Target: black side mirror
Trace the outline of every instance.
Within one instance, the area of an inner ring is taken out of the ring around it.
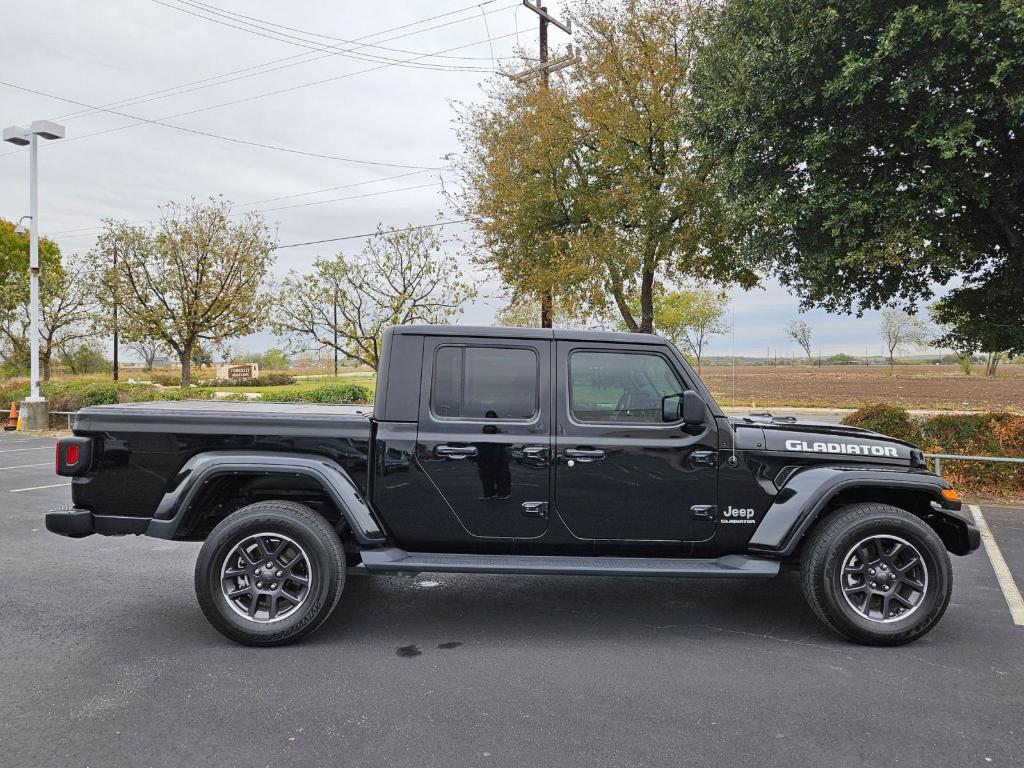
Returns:
[[[682,417],[684,422],[688,425],[697,426],[705,423],[706,413],[706,406],[701,396],[696,391],[688,390],[683,393],[682,400]]]

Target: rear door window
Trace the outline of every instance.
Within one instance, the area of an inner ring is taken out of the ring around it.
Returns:
[[[439,418],[468,419],[530,420],[537,416],[539,407],[539,363],[535,350],[523,348],[474,346],[443,346],[436,349],[431,394],[431,412]]]

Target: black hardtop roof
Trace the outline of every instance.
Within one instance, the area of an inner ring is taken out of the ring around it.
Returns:
[[[668,341],[658,335],[619,332],[487,326],[439,325],[424,325],[396,326],[392,328],[393,333],[402,335],[457,336],[475,336],[484,338],[529,339],[546,339],[611,343],[625,343],[657,345],[668,345]]]

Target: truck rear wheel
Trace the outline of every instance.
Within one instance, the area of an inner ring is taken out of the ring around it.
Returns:
[[[345,578],[345,558],[340,538],[325,520],[306,506],[288,501],[268,501],[253,504],[234,512],[215,527],[200,550],[195,572],[195,590],[203,613],[213,626],[224,635],[245,645],[272,646],[290,643],[312,632],[329,617],[341,596]]]
[[[802,558],[801,577],[805,598],[818,617],[833,630],[856,642],[872,645],[890,646],[908,643],[928,633],[941,618],[950,600],[952,583],[950,562],[945,547],[935,532],[919,518],[901,509],[880,503],[861,503],[842,508],[820,523],[806,542]]]

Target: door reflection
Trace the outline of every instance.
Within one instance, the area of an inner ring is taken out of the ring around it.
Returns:
[[[499,442],[479,442],[474,444],[477,449],[476,461],[482,489],[481,499],[508,500],[511,495],[511,483],[510,460],[507,450],[507,446]],[[481,429],[484,435],[498,435],[502,432],[497,425],[487,424]],[[495,419],[499,418],[495,411],[489,409],[484,416],[488,419]]]

